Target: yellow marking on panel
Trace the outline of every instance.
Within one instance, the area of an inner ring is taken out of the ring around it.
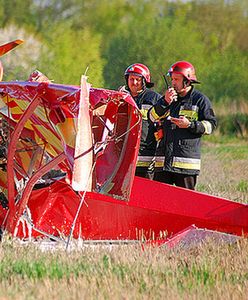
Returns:
[[[7,185],[7,172],[6,172],[1,169],[0,170],[0,186],[6,187]]]
[[[39,117],[42,121],[47,122],[48,122],[46,114],[44,107],[39,106],[39,108],[38,106],[35,110],[35,115]],[[46,112],[49,113],[49,111]]]
[[[40,125],[33,125],[40,133],[44,138],[45,142],[46,141],[57,149],[61,151],[63,151],[62,143],[61,142],[55,135],[44,127]]]
[[[24,151],[26,152],[19,152],[18,154],[20,161],[21,159],[22,167],[25,171],[26,172],[27,172],[30,164],[31,158],[29,154],[27,153],[29,152]]]
[[[76,119],[68,118],[62,123],[58,123],[56,126],[56,128],[58,132],[62,137],[65,143],[70,146],[73,147],[75,147],[75,141],[76,133],[75,122],[77,121]]]
[[[22,99],[9,98],[10,101],[10,99],[15,102],[18,107],[20,107],[24,112],[30,103],[30,101]]]

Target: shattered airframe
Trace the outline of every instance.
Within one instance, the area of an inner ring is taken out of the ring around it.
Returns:
[[[53,237],[70,236],[87,240],[164,240],[175,236],[193,225],[201,229],[241,236],[248,234],[248,209],[247,205],[193,191],[164,184],[135,176],[135,169],[141,133],[141,115],[132,97],[124,92],[95,88],[88,85],[86,76],[82,76],[80,87],[53,83],[37,71],[28,81],[0,82],[0,114],[1,118],[0,137],[0,221],[2,229],[19,238],[38,237]],[[22,42],[18,40],[0,47],[1,56]]]

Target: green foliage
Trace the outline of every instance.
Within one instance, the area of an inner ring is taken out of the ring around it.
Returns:
[[[104,61],[100,55],[100,39],[99,35],[93,35],[88,27],[77,32],[66,26],[60,26],[47,33],[48,41],[47,46],[49,52],[42,56],[40,62],[41,70],[45,70],[46,74],[50,78],[59,83],[79,85],[80,83],[80,76],[86,72],[88,68],[87,75],[91,83],[96,87],[101,87],[105,84],[102,75],[102,69],[104,65]]]
[[[79,30],[85,27],[91,28],[95,32],[103,34],[103,44],[107,43],[112,39],[112,34],[118,32],[119,28],[122,28],[125,24],[129,14],[132,14],[133,10],[135,10],[136,4],[129,3],[129,1],[123,0],[114,0],[116,1],[102,0],[101,1],[95,0],[82,1],[80,0],[74,0],[72,5],[70,2],[71,9],[74,13],[71,19],[72,26],[75,30]]]
[[[235,114],[231,114],[224,116],[219,117],[218,120],[219,126],[218,124],[219,131],[222,135],[237,136],[244,137],[248,137],[248,114],[237,113]]]
[[[18,0],[10,0],[8,1],[4,0],[0,0],[0,27],[4,27],[9,25],[9,23],[14,23],[17,25],[24,26],[28,24],[32,24],[33,26],[34,17],[33,19],[33,14],[31,9],[33,2],[33,0],[24,0],[26,1]]]
[[[5,80],[17,78],[26,78],[26,74],[36,68],[57,82],[73,84],[79,84],[81,74],[89,67],[88,74],[89,80],[94,86],[112,88],[117,88],[124,82],[123,73],[127,66],[135,62],[140,62],[148,65],[157,91],[163,93],[165,88],[163,80],[161,75],[167,73],[169,66],[177,60],[188,60],[195,65],[198,79],[204,84],[197,86],[215,102],[248,101],[248,93],[247,89],[248,73],[246,69],[248,64],[248,39],[242,38],[248,35],[248,3],[244,0],[234,0],[230,1],[218,0],[183,1],[155,0],[123,0],[107,1],[87,0],[83,1],[77,0],[52,0],[48,1],[34,0],[23,1],[19,0],[0,0],[0,25],[2,30],[12,25],[17,26],[16,34],[18,39],[23,30],[33,37],[33,41],[40,43],[42,49],[35,50],[28,44],[29,52],[21,59],[22,63],[4,61],[6,73]],[[24,61],[28,67],[23,68]]]
[[[206,82],[203,89],[209,97],[217,102],[222,102],[226,100],[233,101],[240,99],[248,99],[248,91],[246,87],[248,79],[248,72],[245,71],[246,67],[248,64],[248,56],[243,54],[239,51],[234,48],[233,49],[229,49],[222,52],[217,52],[212,57],[211,63],[206,68],[206,76],[204,80]]]
[[[196,29],[196,24],[192,22],[186,26],[185,15],[179,16],[174,20],[169,17],[157,17],[152,15],[146,18],[143,16],[133,20],[127,24],[123,31],[120,31],[113,37],[105,54],[107,61],[105,71],[106,84],[112,88],[116,88],[122,82],[125,68],[132,63],[139,62],[146,64],[151,70],[153,80],[156,84],[156,89],[161,92],[164,90],[164,82],[161,74],[166,74],[169,67],[174,61],[183,59],[195,62],[200,60],[197,57],[198,53],[202,52],[204,47],[201,42],[199,34]],[[185,46],[189,50],[185,55]],[[175,53],[175,45],[177,45],[177,50]]]

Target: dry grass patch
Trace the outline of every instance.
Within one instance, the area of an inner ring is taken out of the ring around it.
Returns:
[[[163,248],[146,248],[144,252],[139,245],[117,246],[113,248],[105,247],[89,247],[68,253],[62,250],[47,253],[41,251],[33,245],[23,247],[13,242],[7,246],[2,245],[1,249],[2,257],[0,273],[0,297],[10,299],[123,299],[243,299],[248,291],[248,261],[247,256],[248,242],[245,238],[233,244],[219,244],[210,239],[200,245],[189,249],[178,249],[170,250]]]
[[[197,190],[213,195],[244,203],[248,203],[248,141],[241,139],[234,139],[227,142],[222,137],[214,137],[214,143],[204,139],[202,150],[203,150],[202,161],[202,170],[198,179]],[[219,143],[215,140],[219,140]]]

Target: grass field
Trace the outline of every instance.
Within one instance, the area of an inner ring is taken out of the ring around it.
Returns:
[[[140,244],[128,245],[75,247],[73,251],[66,252],[64,248],[51,251],[45,251],[36,244],[24,244],[14,240],[6,235],[0,245],[0,299],[171,299],[248,299],[248,240],[243,238],[232,244],[222,243],[209,239],[197,246],[189,248],[176,248],[172,250],[147,247],[143,251]],[[197,188],[200,191],[245,203],[248,201],[248,141],[236,139],[222,139],[214,136],[203,141],[203,159],[202,172],[199,178]]]
[[[212,136],[207,139],[204,139],[202,149],[203,154],[202,157],[202,170],[198,180],[197,190],[210,194],[218,196],[242,203],[248,203],[248,140],[233,138],[233,139],[215,136]]]
[[[23,246],[14,241],[4,241],[1,246],[0,291],[0,299],[247,299],[248,285],[248,241],[243,239],[233,244],[218,244],[208,240],[196,247],[189,249],[179,249],[169,250],[162,248],[148,248],[144,250],[138,245],[108,247],[84,248],[67,253],[63,250],[48,252],[43,252],[33,245]]]

